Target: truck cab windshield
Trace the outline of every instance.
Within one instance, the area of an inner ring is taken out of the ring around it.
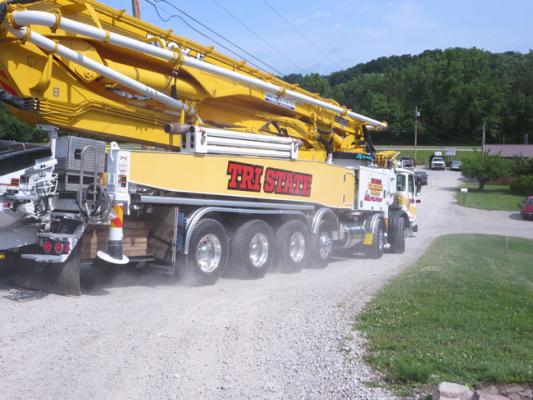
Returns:
[[[406,176],[402,174],[398,175],[397,176],[397,191],[401,192],[405,191],[406,187]]]

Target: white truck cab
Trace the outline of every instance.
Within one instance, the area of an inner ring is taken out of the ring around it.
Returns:
[[[430,168],[433,170],[445,170],[446,168],[446,164],[444,158],[439,156],[434,156],[431,161]]]

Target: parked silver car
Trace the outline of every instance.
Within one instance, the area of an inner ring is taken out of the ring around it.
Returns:
[[[462,161],[460,160],[453,160],[451,163],[450,168],[451,170],[460,171],[462,167]]]

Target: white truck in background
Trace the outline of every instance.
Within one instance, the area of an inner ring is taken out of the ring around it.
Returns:
[[[430,157],[429,164],[430,169],[435,170],[445,170],[446,168],[446,162],[443,156],[441,151],[435,151],[433,155]]]

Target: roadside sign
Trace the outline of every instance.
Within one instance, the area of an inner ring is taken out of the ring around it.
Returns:
[[[464,206],[466,202],[466,196],[468,192],[468,188],[464,187],[460,188],[460,190],[462,194],[462,202]]]
[[[455,156],[456,154],[456,148],[454,147],[449,147],[445,149],[445,155],[448,156]]]

